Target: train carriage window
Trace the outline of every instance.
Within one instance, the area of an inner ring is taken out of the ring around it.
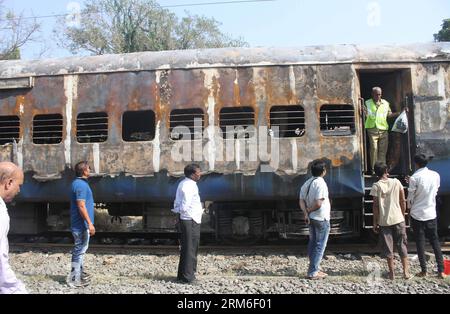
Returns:
[[[49,114],[45,115],[35,115],[33,122],[33,143],[41,145],[58,144],[62,142],[63,136],[63,116],[60,114]]]
[[[321,131],[323,136],[346,136],[350,135],[355,134],[355,111],[353,105],[322,105],[320,112],[320,125]]]
[[[302,137],[305,133],[305,116],[304,107],[297,105],[293,106],[275,106],[271,108],[270,113],[270,127],[275,137],[280,138]],[[273,127],[278,127],[278,132],[275,130],[277,129]]]
[[[224,138],[240,138],[244,137],[246,138],[254,136],[254,130],[248,130],[248,127],[255,126],[255,115],[253,107],[230,107],[228,108],[223,108],[220,112],[220,126],[222,130]],[[239,133],[244,132],[241,134]]]
[[[192,109],[176,109],[171,112],[170,117],[170,134],[172,140],[193,140],[195,137],[197,131],[201,139],[203,132],[205,124],[205,115],[203,110],[199,108],[194,108]]]
[[[19,142],[20,134],[20,118],[17,116],[0,116],[0,145],[3,145],[15,142]]]
[[[107,113],[100,112],[98,113],[82,113],[78,115],[77,120],[77,141],[80,143],[98,143],[105,142],[108,137],[108,117]]]
[[[125,142],[129,142],[150,141],[154,140],[155,136],[156,128],[156,120],[155,113],[151,110],[144,111],[128,111],[123,114],[122,127],[122,137]]]

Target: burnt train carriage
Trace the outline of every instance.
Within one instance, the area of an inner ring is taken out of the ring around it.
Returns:
[[[364,174],[368,161],[360,98],[369,98],[372,86],[381,86],[394,112],[406,105],[410,107],[410,132],[406,135],[390,134],[389,162],[395,174],[404,175],[412,171],[411,156],[417,150],[436,157],[430,166],[441,173],[441,229],[449,227],[450,159],[449,130],[450,72],[449,68],[450,44],[428,44],[401,47],[380,46],[366,47],[349,45],[292,49],[228,49],[155,52],[35,61],[0,61],[0,160],[13,160],[25,170],[26,179],[12,214],[14,232],[26,234],[58,229],[59,223],[68,212],[68,193],[73,175],[71,168],[80,160],[89,160],[93,169],[92,185],[96,201],[104,204],[111,216],[143,216],[142,232],[171,231],[170,210],[184,166],[191,160],[200,163],[205,175],[200,183],[201,197],[209,204],[203,231],[213,232],[218,236],[259,236],[274,232],[284,235],[304,234],[306,230],[298,210],[297,197],[299,187],[307,178],[308,165],[316,158],[326,158],[331,170],[326,178],[332,199],[332,234],[358,235],[364,227],[370,227],[370,214],[364,206],[366,185]],[[61,222],[60,229],[68,228]]]

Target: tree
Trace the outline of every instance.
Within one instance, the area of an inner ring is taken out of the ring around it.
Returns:
[[[220,31],[218,22],[216,20],[207,18],[202,16],[191,15],[186,11],[187,16],[182,18],[180,24],[179,22],[175,29],[176,49],[193,49],[208,48],[233,47],[248,46],[240,39],[232,39],[225,35]]]
[[[450,41],[450,19],[445,19],[443,20],[442,29],[436,34],[434,34],[434,40],[437,41],[441,42],[444,41]]]
[[[60,46],[69,50],[74,54],[84,51],[99,55],[110,53],[126,53],[142,51],[155,51],[181,49],[247,46],[248,44],[240,39],[234,39],[222,33],[219,28],[220,24],[214,19],[189,14],[180,21],[174,13],[162,8],[152,0],[93,0],[86,4],[81,11],[79,25],[69,25],[65,18],[61,18],[57,23],[54,33]]]
[[[0,1],[0,60],[9,59],[20,59],[20,49],[27,43],[37,40],[37,36],[39,33],[41,26],[35,19],[31,21],[24,18],[23,14],[16,15],[13,11],[5,9],[1,0]]]

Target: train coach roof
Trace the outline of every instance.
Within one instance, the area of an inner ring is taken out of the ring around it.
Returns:
[[[430,43],[426,44],[415,44],[402,46],[382,45],[361,46],[355,45],[315,46],[296,48],[231,48],[154,52],[144,52],[125,54],[82,57],[75,57],[26,61],[17,60],[11,61],[0,61],[0,79],[16,77],[56,75],[90,73],[103,73],[121,71],[130,71],[182,69],[235,67],[306,64],[372,63],[413,62],[425,62],[446,61],[450,60],[450,43]]]

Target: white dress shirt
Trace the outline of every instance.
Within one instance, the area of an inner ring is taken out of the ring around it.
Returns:
[[[440,177],[437,172],[430,170],[426,167],[417,170],[410,178],[407,200],[411,208],[410,213],[415,220],[422,221],[426,221],[434,219],[437,217],[436,212],[436,197],[440,184]]]
[[[176,194],[176,199],[175,199],[173,212],[179,214],[181,220],[193,220],[200,225],[203,213],[203,209],[200,198],[199,194],[199,190],[196,182],[189,178],[185,178],[179,185]]]
[[[311,207],[314,202],[318,200],[323,200],[321,207],[315,211],[309,214],[309,218],[319,221],[330,221],[331,211],[331,206],[329,198],[329,194],[327,185],[325,181],[322,177],[313,177],[306,181],[302,188],[301,187],[299,198],[305,200],[307,207]]]
[[[14,273],[9,264],[9,247],[7,235],[8,235],[10,223],[10,217],[9,217],[6,205],[0,196],[0,294],[26,294],[27,292],[24,285],[21,281],[17,279]]]

